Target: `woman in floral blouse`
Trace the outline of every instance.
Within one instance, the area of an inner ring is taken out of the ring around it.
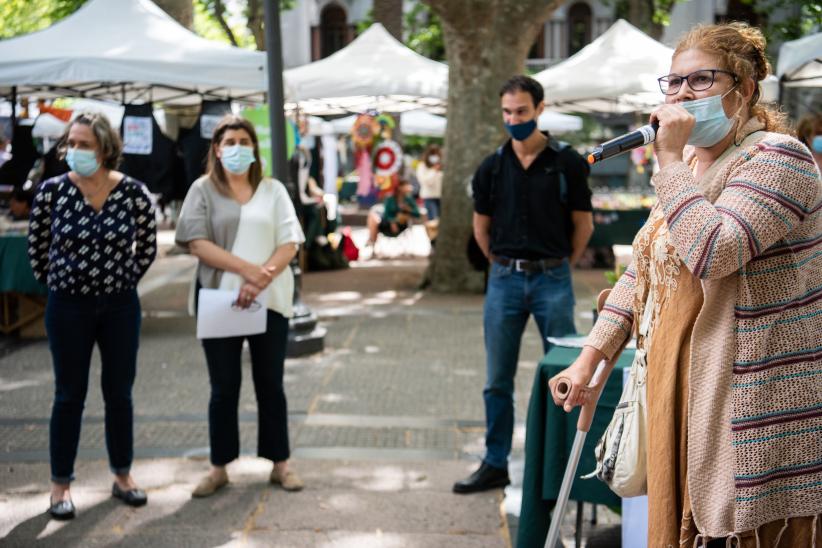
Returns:
[[[135,287],[156,256],[156,232],[154,208],[144,184],[116,171],[122,148],[120,138],[103,114],[87,113],[78,116],[69,125],[64,136],[66,147],[62,152],[72,171],[45,181],[38,189],[31,212],[29,232],[29,257],[36,279],[47,284],[49,292],[45,323],[52,355],[56,386],[50,425],[51,495],[49,512],[55,519],[72,519],[76,512],[70,495],[93,348],[97,343],[102,361],[101,383],[105,402],[105,429],[110,468],[115,477],[111,495],[134,507],[147,503],[146,494],[137,487],[130,474],[133,452],[133,417],[131,393],[134,380],[142,310]]]

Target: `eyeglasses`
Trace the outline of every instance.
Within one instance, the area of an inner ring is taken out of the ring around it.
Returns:
[[[663,94],[668,95],[676,94],[681,88],[683,81],[687,81],[689,88],[693,91],[703,91],[708,89],[714,84],[716,73],[724,73],[729,75],[734,79],[734,83],[738,82],[737,76],[733,73],[725,70],[717,69],[702,69],[683,76],[672,74],[658,78],[660,88]]]
[[[250,303],[248,307],[242,307],[237,299],[231,303],[232,310],[237,311],[244,311],[253,312],[257,311],[262,307],[261,303],[256,300],[254,300]]]

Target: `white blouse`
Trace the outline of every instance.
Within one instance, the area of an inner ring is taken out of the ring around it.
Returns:
[[[261,182],[251,199],[241,207],[239,224],[231,253],[251,263],[261,265],[267,261],[280,246],[290,243],[298,245],[306,241],[288,193],[283,184],[276,180],[266,179]],[[291,268],[286,265],[282,272],[275,272],[273,281],[256,299],[264,305],[288,318],[293,316],[294,277]],[[224,272],[220,280],[219,289],[239,290],[244,283],[244,279],[235,273]]]

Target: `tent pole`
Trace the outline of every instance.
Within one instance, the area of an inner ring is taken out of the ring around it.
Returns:
[[[289,178],[289,167],[287,163],[283,82],[283,68],[279,6],[279,2],[269,0],[263,2],[264,6],[265,39],[267,54],[269,114],[272,162],[272,174],[286,185],[298,216],[302,208],[296,189],[296,181]],[[294,317],[290,319],[287,348],[287,356],[292,357],[300,356],[322,351],[324,346],[325,329],[317,325],[317,317],[301,300],[301,270],[296,256],[290,265],[294,273],[295,279],[293,300],[294,306]]]
[[[11,115],[10,119],[11,123],[11,130],[13,134],[16,124],[16,114],[17,92],[17,86],[12,86],[11,91]]]

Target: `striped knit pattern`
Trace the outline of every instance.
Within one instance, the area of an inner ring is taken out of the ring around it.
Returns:
[[[692,345],[692,366],[696,372],[710,349],[730,344],[731,351],[715,366],[732,369],[729,414],[725,428],[732,447],[735,509],[732,523],[726,533],[747,531],[777,519],[818,514],[822,509],[822,264],[822,180],[807,148],[787,135],[767,133],[757,144],[733,151],[717,170],[697,184],[686,162],[667,166],[653,178],[674,246],[690,271],[702,279],[707,298],[726,299],[734,312],[721,322],[700,316],[695,333],[708,333]],[[633,281],[622,277],[587,342],[609,355],[623,339],[631,323],[626,317],[633,308]],[[700,453],[708,423],[700,425],[694,413],[689,418],[689,476],[693,473],[690,455]],[[711,500],[698,489],[690,491],[695,517],[710,522]],[[702,386],[692,373],[691,399]],[[714,415],[704,420],[724,420]],[[707,352],[695,355],[695,347]]]

